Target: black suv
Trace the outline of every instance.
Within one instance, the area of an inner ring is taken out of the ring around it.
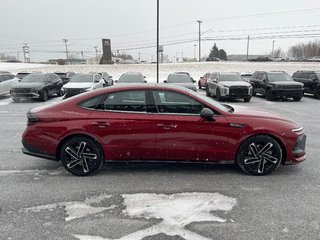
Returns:
[[[304,84],[304,92],[307,93],[314,94],[315,97],[319,99],[320,99],[320,72],[312,71],[298,71],[294,73],[292,77],[295,81],[300,82]]]
[[[62,85],[63,85],[62,81],[57,74],[47,73],[48,74],[42,73],[31,73],[23,78],[20,82],[12,86],[11,91],[10,89],[10,94],[14,102],[19,102],[21,98],[36,98],[42,101],[48,100],[48,97],[54,94],[61,96],[63,95]]]
[[[256,71],[252,76],[250,82],[253,87],[253,96],[257,93],[264,95],[266,99],[272,101],[278,98],[292,98],[296,101],[300,101],[303,96],[303,92],[304,88],[302,83],[295,82],[286,72],[278,71]]]

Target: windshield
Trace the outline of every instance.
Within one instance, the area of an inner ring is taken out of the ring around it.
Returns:
[[[139,75],[123,75],[119,78],[118,83],[139,83],[143,82],[143,77]]]
[[[90,74],[80,74],[82,75],[77,75],[72,77],[70,80],[70,82],[79,82],[77,83],[86,82],[91,82],[89,83],[93,82],[93,76]]]
[[[190,77],[186,74],[180,74],[178,75],[169,75],[168,79],[167,80],[168,83],[192,83],[192,81]]]
[[[243,80],[240,75],[236,74],[220,74],[220,81],[243,81]]]
[[[41,74],[30,74],[26,76],[20,81],[23,82],[44,82],[45,80],[45,76],[47,75]]]
[[[286,73],[268,73],[268,79],[270,82],[283,81],[293,81],[293,80],[290,75],[289,75]]]

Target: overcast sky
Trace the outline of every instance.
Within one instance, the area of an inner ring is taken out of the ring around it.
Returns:
[[[137,48],[135,50],[123,50],[137,59],[140,51],[142,60],[156,60],[156,48],[140,48],[156,45],[156,0],[0,0],[0,30],[0,53],[8,53],[15,56],[19,52],[20,59],[22,59],[22,44],[29,43],[32,61],[46,60],[50,58],[65,57],[63,39],[69,39],[69,48],[74,54],[84,51],[85,56],[95,56],[95,45],[101,49],[101,38],[111,38],[112,50]],[[216,42],[218,47],[223,49],[229,54],[246,54],[247,41],[242,38],[248,35],[255,37],[263,35],[274,36],[267,39],[251,39],[249,54],[267,54],[271,52],[273,39],[275,42],[275,48],[281,47],[285,52],[288,47],[297,43],[310,41],[316,38],[289,38],[279,39],[278,35],[305,36],[309,34],[320,34],[320,0],[270,0],[266,1],[256,0],[225,0],[221,1],[207,0],[160,0],[160,43],[164,44],[164,53],[171,58],[176,55],[193,58],[198,36],[198,25],[197,20],[202,20],[201,28],[202,36],[202,55],[208,55],[212,46]],[[167,45],[175,42],[186,42],[178,45]],[[239,38],[243,40],[230,40],[230,38]],[[206,40],[212,38],[225,40]],[[198,57],[198,50],[196,46],[196,54]]]

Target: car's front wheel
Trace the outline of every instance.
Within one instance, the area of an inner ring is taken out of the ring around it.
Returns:
[[[320,99],[320,86],[318,86],[314,91],[314,95],[316,98]]]
[[[244,102],[249,102],[251,99],[251,97],[246,97],[248,98],[244,98]]]
[[[210,87],[206,86],[206,96],[210,97],[211,95],[210,90],[209,92],[209,88]]]
[[[47,101],[48,99],[48,94],[47,90],[43,90],[40,94],[40,101]]]
[[[301,100],[303,96],[301,95],[297,96],[292,98],[294,99],[292,100],[296,101],[300,101]]]
[[[270,101],[274,101],[276,99],[276,95],[274,91],[271,89],[267,89],[266,94],[266,99]]]
[[[237,163],[239,166],[245,173],[253,175],[265,175],[270,173],[274,171],[278,167],[281,162],[282,158],[282,149],[278,142],[273,138],[269,136],[263,135],[258,135],[249,138],[242,143],[238,151],[237,156]]]
[[[60,150],[60,157],[64,167],[71,173],[78,176],[86,176],[91,174],[95,172],[102,165],[103,161],[103,154],[100,147],[92,139],[85,137],[74,137],[67,140],[62,146]]]

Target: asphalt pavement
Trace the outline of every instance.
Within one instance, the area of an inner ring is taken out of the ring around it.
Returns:
[[[60,162],[54,162],[24,155],[21,151],[21,136],[26,126],[26,113],[29,108],[45,103],[35,101],[29,102],[13,103],[8,95],[0,98],[0,228],[0,239],[69,239],[92,240],[115,239],[244,239],[320,239],[320,145],[319,141],[320,131],[320,100],[306,95],[301,102],[294,102],[289,100],[270,102],[261,97],[253,97],[249,104],[241,101],[229,102],[229,104],[256,107],[279,113],[296,121],[304,126],[307,137],[307,161],[295,166],[281,166],[272,174],[259,177],[245,175],[237,166],[231,165],[175,164],[124,164],[105,164],[97,174],[87,177],[76,177],[65,171]],[[52,98],[48,102],[61,101],[61,98]]]

